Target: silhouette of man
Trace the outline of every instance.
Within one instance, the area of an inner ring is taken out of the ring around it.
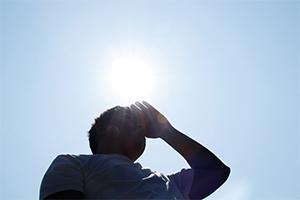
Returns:
[[[210,151],[197,142],[175,129],[163,115],[148,103],[144,101],[142,102],[137,102],[129,107],[123,107],[117,106],[104,112],[97,118],[89,131],[89,141],[91,150],[94,155],[60,155],[54,160],[45,174],[42,181],[40,191],[40,199],[203,199],[212,193],[226,181],[230,173],[230,169]],[[159,138],[163,140],[184,157],[190,166],[190,169],[183,169],[176,173],[170,175],[166,175],[143,168],[140,164],[135,162],[142,154],[145,148],[145,138]]]

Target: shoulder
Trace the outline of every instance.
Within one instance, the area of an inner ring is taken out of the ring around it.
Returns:
[[[67,161],[71,160],[75,158],[75,155],[69,154],[59,154],[61,155],[57,155],[54,159],[53,162],[60,162]]]
[[[194,175],[194,170],[190,168],[186,169],[184,168],[179,171],[179,172],[168,175],[168,177],[170,180],[171,185],[175,185],[174,187],[179,190],[183,197],[188,199],[189,197],[189,193],[191,189],[193,183]]]
[[[93,156],[91,155],[82,155],[66,154],[60,154],[59,156],[58,154],[52,162],[52,164],[79,164],[91,158]]]
[[[57,166],[71,165],[76,163],[76,157],[72,156],[74,155],[66,154],[61,154],[57,156],[53,159],[53,160],[48,170],[48,171],[53,169],[54,168],[59,167]]]
[[[192,181],[194,173],[194,170],[192,168],[188,168],[188,169],[183,168],[183,170],[182,168],[180,172],[179,170],[179,172],[168,175],[169,178],[174,180],[175,181],[181,181],[179,182],[186,181]]]
[[[56,156],[54,160],[55,161],[70,161],[79,159],[81,157],[90,156],[88,155],[83,155],[67,154],[60,154]]]
[[[52,162],[50,166],[44,175],[41,183],[40,190],[40,195],[41,199],[49,195],[53,194],[57,192],[68,190],[73,190],[83,192],[83,180],[82,165],[80,160],[82,156],[73,155],[67,154],[62,154],[57,156]]]
[[[81,155],[65,154],[61,154],[56,156],[50,165],[47,171],[46,172],[45,176],[61,174],[63,173],[68,174],[73,174],[81,172],[83,170],[85,161],[88,161],[86,160],[90,159],[90,155]]]

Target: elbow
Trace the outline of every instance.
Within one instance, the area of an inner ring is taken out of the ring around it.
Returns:
[[[228,179],[231,172],[231,170],[228,166],[224,165],[219,171],[217,174],[220,174],[215,176],[219,178],[216,178],[217,180],[215,184],[216,184],[214,189],[212,190],[214,191],[223,185]]]
[[[222,167],[218,169],[215,173],[216,173],[215,176],[218,181],[216,181],[217,185],[217,188],[224,184],[227,180],[228,179],[231,172],[231,170],[228,166],[224,165]]]
[[[221,186],[225,183],[229,176],[231,171],[231,169],[225,165],[221,166],[223,167],[219,167],[212,170],[204,171],[199,170],[195,170],[194,178],[192,188],[189,196],[191,200],[192,199],[203,199],[205,198],[214,192]]]
[[[222,184],[228,179],[228,178],[231,172],[231,170],[228,166],[224,165],[224,168],[223,166],[221,170],[222,174],[221,172],[222,176],[222,181],[223,179]]]

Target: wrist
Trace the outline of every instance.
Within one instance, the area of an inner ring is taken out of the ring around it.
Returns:
[[[160,136],[161,139],[166,140],[171,136],[177,131],[174,127],[171,127],[171,128],[164,131],[162,133]]]

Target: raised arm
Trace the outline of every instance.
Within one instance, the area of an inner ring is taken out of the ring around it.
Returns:
[[[226,181],[228,177],[230,172],[230,168],[228,167],[210,151],[202,145],[175,129],[163,115],[147,102],[143,101],[143,103],[138,102],[130,107],[142,116],[143,116],[143,124],[145,124],[145,136],[151,138],[161,138],[180,154],[181,154],[188,163],[193,170],[194,174],[193,182],[189,196],[192,199],[202,199],[206,197],[212,193],[218,188]]]

